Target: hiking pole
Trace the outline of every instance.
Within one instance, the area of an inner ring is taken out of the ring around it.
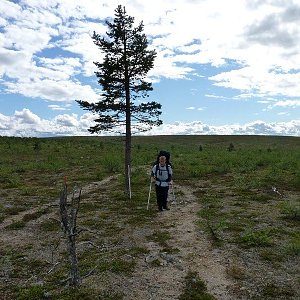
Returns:
[[[150,198],[151,194],[152,180],[150,176],[150,184],[148,197],[147,210],[149,209]]]
[[[174,185],[172,182],[172,187],[173,199],[173,203],[174,201],[176,208],[177,206],[176,199],[174,191]]]
[[[127,168],[128,172],[128,180],[129,192],[129,196],[131,200],[131,177],[130,179],[131,175],[130,165],[128,165],[128,170]]]

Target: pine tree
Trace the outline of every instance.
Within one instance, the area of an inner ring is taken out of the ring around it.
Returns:
[[[159,126],[163,122],[158,118],[161,114],[161,105],[155,101],[150,102],[140,101],[139,98],[144,98],[148,97],[148,92],[153,90],[151,82],[146,82],[145,78],[149,70],[153,68],[156,55],[156,50],[148,50],[148,42],[146,36],[143,32],[144,28],[143,21],[136,27],[134,27],[134,17],[127,15],[125,8],[120,5],[115,9],[115,17],[113,22],[105,21],[108,28],[105,36],[94,33],[92,38],[94,42],[105,55],[103,62],[94,62],[98,69],[95,73],[102,88],[101,101],[95,103],[79,100],[77,101],[82,108],[97,114],[96,125],[89,128],[90,133],[94,133],[119,129],[118,132],[125,133],[125,157],[124,161],[125,181],[125,192],[129,194],[129,186],[131,163],[131,142],[132,132],[138,132],[150,130],[154,126]]]

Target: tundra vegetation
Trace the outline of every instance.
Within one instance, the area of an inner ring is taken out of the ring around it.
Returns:
[[[131,235],[135,228],[146,231],[145,240],[160,244],[166,254],[176,255],[178,250],[170,245],[171,237],[167,230],[153,228],[157,212],[154,204],[146,211],[150,169],[160,149],[170,150],[174,172],[174,182],[192,190],[200,206],[199,211],[194,211],[198,219],[197,226],[210,242],[213,248],[226,253],[230,262],[226,267],[227,275],[235,284],[230,293],[237,298],[260,299],[300,299],[299,257],[300,253],[300,139],[295,137],[239,136],[176,136],[144,137],[140,136],[132,138],[132,200],[123,193],[124,174],[122,154],[123,150],[123,137],[111,137],[12,138],[0,137],[0,221],[1,231],[0,254],[0,294],[3,299],[126,299],[126,290],[113,288],[114,279],[121,278],[125,282],[131,278],[138,268],[137,261],[147,255],[147,250],[142,244],[134,243]],[[81,202],[77,217],[77,255],[81,284],[76,288],[67,285],[69,270],[69,258],[59,215],[59,198],[66,179],[70,190],[82,189]],[[215,299],[195,270],[190,270],[181,281],[182,291],[179,299]],[[164,268],[154,259],[148,267],[155,268]],[[175,189],[178,201],[185,194],[179,189]],[[109,184],[96,185],[109,177]]]

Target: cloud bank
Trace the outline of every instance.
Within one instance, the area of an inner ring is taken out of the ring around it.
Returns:
[[[16,111],[13,116],[6,116],[0,113],[0,136],[36,137],[65,136],[85,136],[89,135],[87,129],[93,125],[94,115],[90,113],[83,114],[82,116],[65,114],[61,114],[50,120],[43,119],[33,113],[28,108],[21,111]],[[293,120],[287,123],[268,123],[259,120],[245,124],[241,124],[213,126],[198,121],[183,123],[185,122],[176,122],[172,124],[163,124],[162,126],[153,128],[152,130],[143,134],[150,135],[277,135],[300,136],[300,120]],[[110,135],[117,135],[117,133],[111,132]],[[102,135],[108,134],[104,132]]]

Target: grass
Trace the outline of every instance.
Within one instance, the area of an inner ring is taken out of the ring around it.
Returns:
[[[152,235],[147,237],[148,239],[157,243],[163,247],[167,247],[168,246],[167,241],[171,238],[168,232],[164,231],[157,231],[152,234]]]
[[[299,235],[297,241],[296,239],[289,242],[287,244],[285,247],[286,252],[288,255],[295,256],[300,256],[300,240]]]
[[[242,267],[237,264],[230,264],[226,269],[226,273],[230,276],[235,279],[241,280],[246,278],[246,272]]]
[[[53,219],[49,219],[44,221],[41,223],[41,229],[44,231],[51,231],[49,232],[53,231],[56,232],[54,231],[59,231],[61,229],[60,224],[61,223],[57,220]]]
[[[39,210],[35,212],[31,213],[25,214],[22,219],[25,222],[30,222],[30,221],[38,219],[40,217],[48,212],[48,210],[46,209],[42,210]]]
[[[273,242],[271,235],[269,230],[260,230],[256,231],[252,230],[247,230],[246,232],[241,235],[237,242],[241,243],[243,246],[248,247],[263,247],[272,246]]]
[[[299,222],[300,220],[300,199],[297,201],[292,202],[290,201],[286,201],[281,205],[282,209],[282,213],[284,218],[292,221]]]
[[[260,250],[260,258],[269,262],[271,262],[275,263],[280,262],[284,259],[284,255],[280,252],[269,248],[265,249],[264,248],[261,252]]]
[[[216,298],[212,295],[208,293],[207,292],[207,288],[205,283],[199,276],[196,272],[189,271],[185,277],[185,281],[184,283],[185,285],[183,293],[179,296],[179,300],[216,300]]]
[[[279,286],[273,283],[268,283],[264,285],[262,291],[263,296],[267,299],[274,299],[278,298],[289,299],[294,296],[294,293],[292,289],[288,284],[283,286]]]
[[[18,289],[16,299],[19,300],[39,300],[45,298],[46,294],[45,296],[46,293],[43,287],[41,286],[31,286],[31,287],[24,289],[20,288]]]
[[[10,224],[5,227],[7,229],[14,230],[18,230],[24,228],[26,226],[26,222],[22,221],[17,221],[15,222],[14,222]]]
[[[147,249],[137,244],[130,235],[138,232],[161,247],[168,253],[176,253],[176,249],[171,248],[169,242],[171,238],[166,229],[151,231],[156,212],[153,206],[146,210],[149,181],[148,173],[160,149],[170,150],[174,173],[174,181],[194,189],[202,209],[198,214],[199,220],[198,225],[212,240],[212,246],[239,258],[227,268],[227,274],[238,283],[247,284],[248,273],[255,272],[256,265],[249,262],[254,262],[271,269],[274,274],[274,279],[256,275],[255,284],[260,292],[260,298],[270,297],[277,292],[282,295],[299,295],[299,281],[285,291],[275,275],[281,273],[297,277],[297,270],[289,267],[299,256],[299,209],[300,173],[299,138],[285,137],[241,136],[163,136],[159,137],[133,137],[132,158],[132,198],[129,202],[123,192],[123,139],[115,137],[73,137],[40,139],[0,137],[0,200],[0,223],[31,208],[31,213],[26,213],[16,221],[3,229],[3,233],[11,235],[24,234],[24,244],[15,247],[8,241],[0,246],[2,273],[11,283],[4,285],[0,283],[0,292],[8,299],[33,299],[47,295],[51,298],[76,299],[122,299],[123,294],[106,288],[104,279],[107,274],[130,278],[136,266],[135,259],[146,254]],[[54,200],[58,199],[65,177],[70,185],[84,186],[112,175],[118,175],[111,184],[83,195],[78,221],[80,232],[78,239],[79,264],[83,275],[94,269],[94,274],[103,288],[94,285],[81,287],[77,290],[71,290],[59,284],[68,276],[66,249]],[[180,299],[211,299],[203,282],[196,273],[189,273],[185,280],[185,288]],[[36,285],[35,277],[44,278],[42,286]],[[272,187],[283,193],[283,198],[272,191]],[[51,204],[47,210],[40,209],[41,205]],[[185,197],[177,189],[177,197]],[[243,261],[248,262],[247,274]],[[52,218],[40,218],[50,213]],[[265,273],[263,267],[257,271]],[[270,284],[266,284],[266,279],[270,279]],[[36,236],[34,241],[29,239]]]

